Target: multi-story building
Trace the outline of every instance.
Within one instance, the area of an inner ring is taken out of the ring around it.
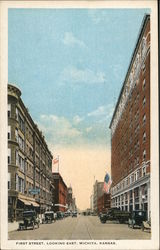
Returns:
[[[138,38],[122,88],[114,112],[110,125],[111,131],[111,171],[112,177],[111,200],[111,207],[118,207],[121,209],[130,211],[136,209],[143,209],[147,211],[148,218],[150,215],[150,15],[145,15]]]
[[[93,210],[96,214],[98,211],[98,198],[103,195],[103,188],[104,182],[99,182],[96,180],[93,187]]]
[[[55,192],[54,195],[54,203],[55,201],[54,208],[55,213],[56,211],[60,211],[64,212],[68,209],[67,200],[67,187],[61,175],[59,174],[61,173],[56,172],[51,174],[53,174],[53,176],[55,189],[54,192]]]
[[[90,197],[90,208],[93,213],[94,204],[93,201],[93,193]]]
[[[46,209],[50,209],[52,205],[52,190],[53,186],[52,175],[52,155],[48,148],[44,137],[32,119],[27,108],[25,106],[21,98],[21,92],[16,86],[8,84],[8,89],[8,218],[13,220],[18,218],[24,209],[37,209],[40,213]]]
[[[67,193],[67,201],[68,209],[71,211],[75,211],[76,209],[76,201],[74,197],[73,196],[73,191],[71,185],[69,188],[68,186]]]
[[[105,193],[100,197],[98,199],[98,210],[97,208],[99,214],[101,212],[106,212],[111,206],[111,194],[109,193]]]

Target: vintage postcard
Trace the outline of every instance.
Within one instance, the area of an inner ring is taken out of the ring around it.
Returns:
[[[146,249],[155,250],[159,248],[159,180],[158,79],[158,31],[157,0],[149,1],[0,1],[1,20],[0,24],[1,40],[0,54],[1,58],[0,78],[0,113],[1,117],[0,128],[1,204],[1,249]]]

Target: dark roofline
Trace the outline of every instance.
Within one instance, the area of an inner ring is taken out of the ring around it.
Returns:
[[[53,176],[58,176],[58,177],[62,182],[67,189],[68,189],[67,185],[66,184],[63,179],[63,178],[59,172],[52,172],[53,178],[55,177]]]
[[[120,92],[117,103],[116,102],[116,107],[115,107],[113,115],[110,123],[109,128],[111,128],[112,123],[116,113],[121,97],[122,93],[123,93],[124,87],[130,72],[132,64],[133,64],[134,58],[136,54],[139,43],[143,33],[144,33],[144,29],[147,23],[150,18],[150,14],[145,14],[145,15],[142,22],[138,35],[135,47],[131,56],[131,58],[128,68],[125,78],[123,82],[123,85]]]

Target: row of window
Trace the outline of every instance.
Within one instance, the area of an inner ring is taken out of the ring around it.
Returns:
[[[142,166],[144,167],[138,169],[133,173],[129,176],[119,183],[114,187],[112,189],[112,195],[118,191],[122,190],[138,180],[140,179],[138,178],[144,177],[146,174],[146,166]]]

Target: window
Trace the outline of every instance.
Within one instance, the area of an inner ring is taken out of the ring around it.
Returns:
[[[142,169],[142,176],[145,176],[146,174],[146,169],[145,165]]]
[[[146,150],[144,148],[143,153],[143,160],[147,159],[146,158]]]
[[[8,173],[8,189],[11,189],[11,173]]]
[[[19,166],[20,170],[24,172],[24,168],[25,162],[24,164],[24,160],[20,155],[18,156],[19,160]]]
[[[15,132],[15,136],[17,143],[18,141],[18,129],[16,127]]]
[[[144,62],[142,66],[143,74],[144,74],[146,70],[146,67]]]
[[[18,120],[18,110],[16,106],[16,120]]]
[[[8,126],[8,140],[12,139],[11,138],[11,126]]]
[[[142,89],[145,90],[146,84],[146,80],[144,78],[143,82]]]
[[[144,114],[143,117],[143,125],[145,125],[146,121],[146,114]]]
[[[146,98],[144,96],[143,101],[143,108],[145,106],[146,102]]]
[[[22,132],[24,132],[25,129],[23,128],[25,127],[24,122],[20,115],[18,113],[18,116],[19,126]]]
[[[146,132],[144,132],[143,135],[143,144],[146,140]]]
[[[136,182],[137,178],[137,173],[138,172],[134,173],[134,179]]]
[[[8,117],[11,117],[11,104],[8,104]]]
[[[137,174],[137,181],[139,179],[140,175],[140,171],[138,169]]]
[[[19,176],[18,179],[18,191],[22,193],[24,193],[24,179],[20,178]]]
[[[18,139],[19,144],[20,148],[24,151],[24,139],[23,141],[22,137],[19,136]]]
[[[8,164],[12,163],[11,162],[11,148],[8,148]]]
[[[19,159],[18,150],[15,151],[16,164],[18,167],[19,165]]]
[[[18,190],[18,174],[16,174],[15,177],[16,189],[17,192]]]

